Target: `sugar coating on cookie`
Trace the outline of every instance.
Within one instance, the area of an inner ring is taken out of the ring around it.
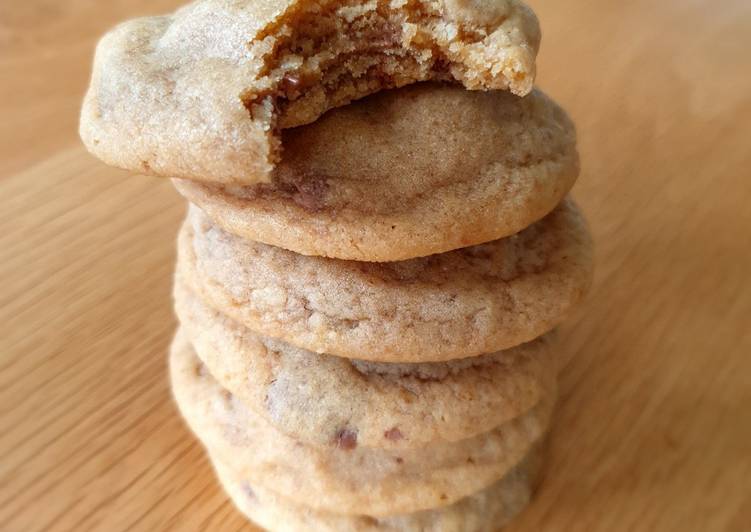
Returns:
[[[439,440],[458,441],[486,432],[526,412],[554,391],[557,370],[548,336],[502,352],[442,363],[402,364],[383,364],[313,353],[255,333],[206,305],[177,278],[174,291],[175,307],[183,332],[219,383],[284,433],[305,443],[320,446],[328,445],[346,430],[357,435],[357,446],[394,449],[418,448]]]
[[[279,531],[298,532],[302,530],[313,530],[321,532],[411,532],[494,532],[507,523],[527,505],[542,474],[543,458],[542,445],[533,449],[524,459],[500,480],[487,488],[447,506],[409,514],[386,516],[378,518],[365,515],[347,515],[318,511],[293,502],[271,489],[267,489],[237,473],[232,466],[212,457],[212,462],[222,485],[240,511],[259,526]]]
[[[242,403],[238,398],[219,385],[197,356],[182,332],[178,332],[172,347],[170,365],[173,392],[177,403],[187,423],[213,456],[231,463],[238,473],[268,488],[272,487],[299,504],[326,512],[380,516],[414,512],[451,504],[495,483],[524,458],[547,431],[556,396],[549,396],[523,415],[486,433],[457,442],[439,442],[418,449],[386,450],[367,448],[357,445],[357,432],[344,430],[332,441],[322,447],[311,446],[285,435]]]
[[[168,16],[137,19],[120,25],[103,38],[97,49],[91,83],[82,112],[80,133],[89,150],[107,163],[143,173],[226,183],[267,182],[280,156],[279,130],[312,122],[326,111],[377,91],[430,79],[459,82],[468,89],[508,89],[521,96],[532,90],[540,33],[535,15],[518,0],[471,2],[452,0],[199,0]]]
[[[434,83],[424,83],[376,94],[330,112],[311,125],[283,131],[283,156],[272,174],[272,183],[249,186],[213,185],[176,179],[177,189],[209,214],[220,226],[239,236],[304,254],[365,261],[395,261],[434,254],[493,240],[516,233],[549,213],[572,187],[579,173],[575,128],[565,112],[538,89],[523,98],[503,91],[466,91],[460,87]]]
[[[577,207],[568,199],[549,215],[516,235],[489,243],[422,258],[390,263],[369,263],[303,256],[275,247],[238,238],[220,229],[199,209],[192,207],[178,240],[178,271],[189,287],[207,303],[256,332],[311,351],[380,362],[437,362],[495,352],[528,342],[553,329],[582,300],[590,285],[592,273],[592,247],[588,229]]]

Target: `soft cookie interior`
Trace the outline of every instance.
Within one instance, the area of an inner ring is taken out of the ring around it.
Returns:
[[[313,121],[326,110],[384,88],[397,87],[419,80],[432,79],[457,80],[470,89],[509,89],[516,94],[525,95],[531,90],[534,78],[534,60],[540,38],[532,13],[516,2],[499,0],[494,2],[385,0],[336,2],[300,2],[278,23],[260,32],[251,46],[252,54],[264,58],[258,81],[243,94],[243,101],[254,114],[278,113],[280,127],[292,127]]]

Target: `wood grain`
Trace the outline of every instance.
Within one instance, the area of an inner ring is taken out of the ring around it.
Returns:
[[[540,84],[569,110],[578,124],[584,171],[575,193],[589,216],[597,244],[598,273],[589,303],[562,329],[560,357],[571,360],[562,375],[562,397],[548,477],[536,501],[510,531],[751,531],[751,173],[751,4],[747,0],[699,1],[532,0],[546,33],[540,60]],[[0,3],[0,340],[0,529],[9,531],[68,530],[241,530],[249,527],[218,489],[202,451],[178,417],[166,384],[165,353],[174,325],[169,296],[176,230],[184,207],[166,181],[133,176],[105,167],[86,154],[76,138],[76,121],[96,37],[118,19],[170,9],[176,1],[26,0]]]

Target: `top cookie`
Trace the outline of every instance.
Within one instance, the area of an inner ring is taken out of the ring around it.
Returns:
[[[518,0],[395,0],[387,1],[281,0],[198,0],[170,16],[143,18],[124,23],[103,38],[97,49],[91,85],[82,110],[80,133],[89,150],[109,164],[145,173],[215,182],[245,184],[268,181],[280,154],[279,130],[313,122],[326,111],[371,93],[424,80],[456,80],[469,89],[508,89],[521,96],[532,90],[540,33],[535,15]]]
[[[364,261],[395,261],[434,254],[494,240],[516,233],[551,212],[573,185],[580,171],[574,126],[564,111],[538,89],[522,99],[504,91],[467,91],[447,84],[423,83],[380,93],[332,111],[308,126],[286,130],[283,134],[284,155],[273,173],[272,183],[249,186],[214,185],[175,179],[176,189],[210,215],[216,223],[232,234],[304,254]]]

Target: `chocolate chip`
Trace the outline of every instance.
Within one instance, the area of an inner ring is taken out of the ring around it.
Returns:
[[[399,457],[395,457],[397,458],[395,459],[397,464],[403,464],[404,462],[403,458]]]
[[[357,448],[357,432],[349,429],[342,429],[337,432],[335,437],[334,442],[337,448],[348,451]]]
[[[398,441],[404,438],[403,434],[401,432],[397,427],[394,427],[384,432],[384,437],[389,440],[394,441]]]
[[[226,403],[231,403],[233,399],[233,394],[229,391],[225,389],[221,390],[221,395],[223,399]]]
[[[281,81],[282,89],[287,90],[297,88],[301,83],[301,79],[297,76],[288,73],[283,76]]]
[[[323,176],[306,175],[304,178],[293,183],[294,191],[291,198],[300,206],[309,211],[317,211],[325,208],[327,194],[329,187],[327,178]]]
[[[195,375],[198,377],[204,377],[208,374],[206,366],[202,362],[198,362],[195,367]]]
[[[254,491],[250,485],[247,481],[242,481],[241,486],[241,488],[245,494],[248,498],[254,500],[256,499],[256,495]]]

